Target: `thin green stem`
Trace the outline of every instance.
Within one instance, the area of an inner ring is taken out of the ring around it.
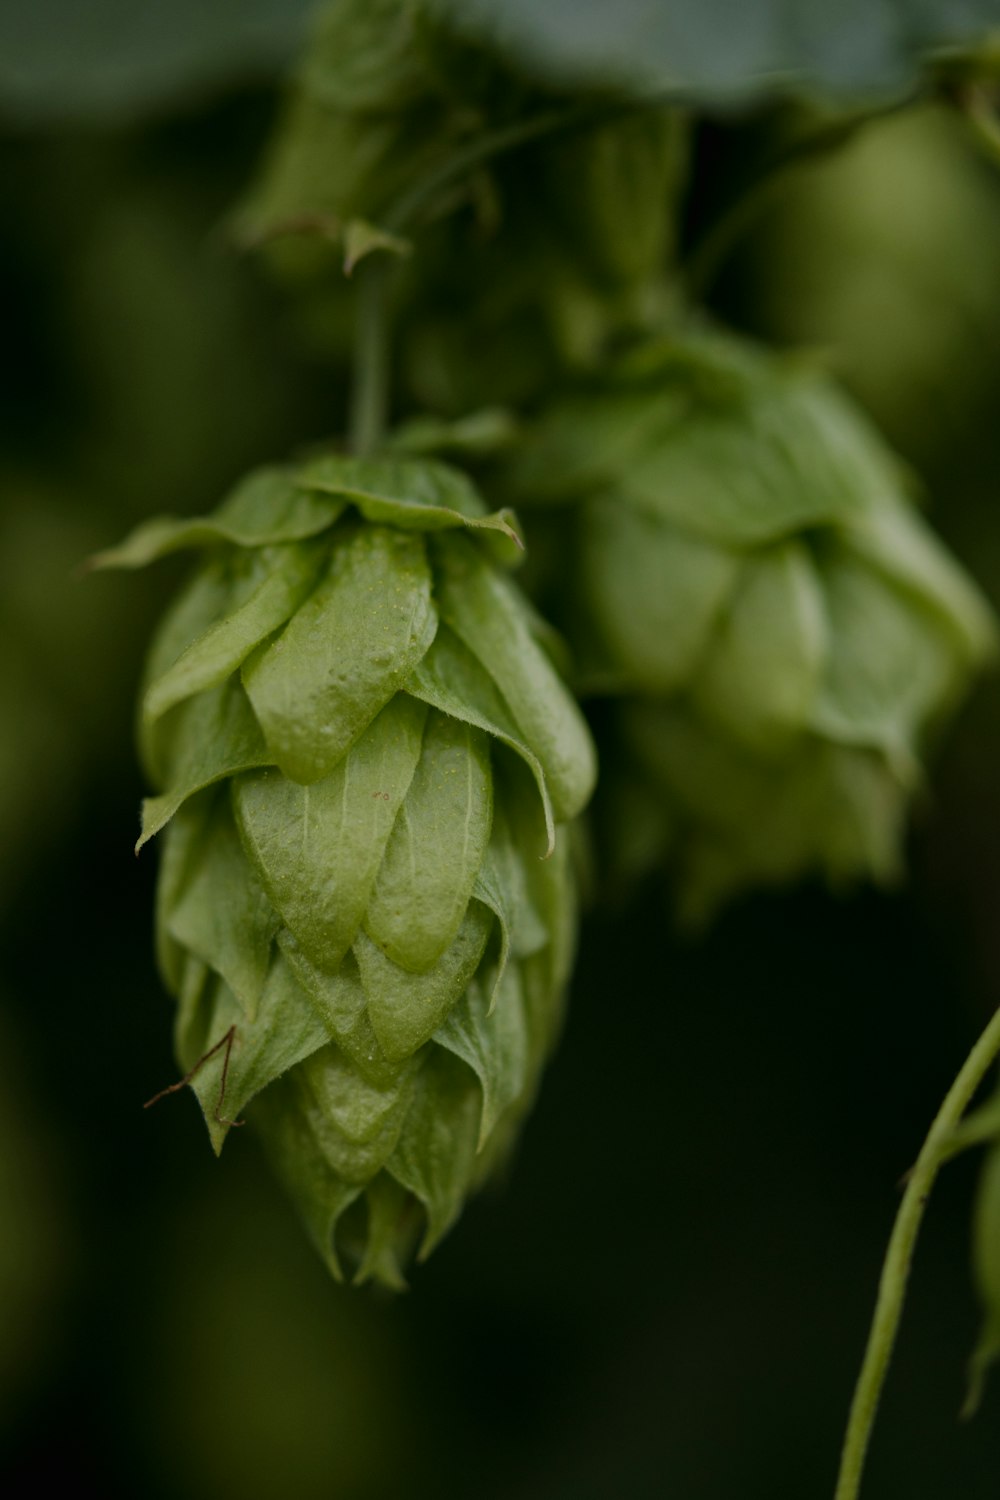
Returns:
[[[859,1493],[866,1453],[898,1330],[916,1241],[928,1198],[940,1168],[948,1158],[952,1135],[992,1063],[1000,1054],[1000,1013],[998,1009],[973,1047],[936,1116],[908,1181],[895,1221],[883,1265],[874,1315],[862,1366],[855,1389],[843,1447],[835,1500],[855,1500]]]
[[[408,189],[379,218],[379,225],[392,234],[405,234],[412,228],[423,210],[434,197],[471,170],[485,162],[538,138],[596,118],[595,111],[576,107],[559,110],[551,110],[536,116],[484,134],[473,139]]]
[[[349,425],[350,450],[358,457],[371,455],[380,445],[387,421],[389,388],[388,266],[385,255],[376,254],[363,261],[356,271],[357,283],[355,346]]]

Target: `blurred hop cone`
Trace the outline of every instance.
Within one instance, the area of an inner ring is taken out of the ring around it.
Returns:
[[[202,548],[203,560],[163,622],[151,651],[140,718],[143,759],[159,794],[145,803],[141,844],[164,829],[156,933],[162,973],[177,999],[176,1053],[199,1097],[216,1152],[245,1110],[333,1272],[400,1286],[407,1253],[420,1233],[426,1255],[513,1141],[556,1035],[577,926],[567,824],[587,803],[596,771],[585,723],[539,642],[544,629],[502,566],[516,551],[506,515],[489,516],[463,474],[438,464],[325,457],[300,467],[254,473],[207,519],[150,521],[98,565],[137,566],[180,548]]]
[[[620,697],[618,758],[605,769],[604,815],[611,851],[624,871],[670,855],[682,917],[699,922],[742,888],[785,882],[816,870],[835,883],[865,875],[883,883],[897,875],[907,803],[921,783],[921,752],[994,648],[994,622],[987,603],[912,508],[901,467],[858,411],[813,364],[768,353],[721,333],[699,332],[639,350],[601,388],[566,399],[547,411],[506,478],[517,503],[574,505],[574,558],[567,627],[595,690]]]

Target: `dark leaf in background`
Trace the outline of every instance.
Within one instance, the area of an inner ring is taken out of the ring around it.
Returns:
[[[822,0],[752,0],[688,0],[546,0],[438,0],[457,27],[489,38],[539,73],[571,86],[614,83],[634,92],[663,91],[701,102],[749,99],[808,89],[843,98],[904,93],[916,84],[922,62],[931,49],[973,45],[1000,23],[998,0],[850,0],[833,6]]]
[[[292,61],[301,47],[315,0],[171,0],[5,0],[0,7],[0,113],[27,125],[80,120],[99,123],[126,118],[146,117],[231,84],[273,75]]]

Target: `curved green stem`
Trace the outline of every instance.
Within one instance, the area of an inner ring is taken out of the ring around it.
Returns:
[[[950,1153],[951,1137],[987,1071],[1000,1053],[1000,1009],[997,1010],[973,1047],[936,1116],[908,1181],[896,1218],[883,1265],[874,1315],[862,1366],[855,1389],[843,1447],[835,1500],[855,1500],[859,1493],[866,1453],[899,1326],[914,1249],[927,1201],[938,1172]]]
[[[477,166],[540,137],[597,118],[595,110],[573,107],[546,111],[538,115],[486,133],[473,139],[404,192],[379,218],[380,227],[395,235],[405,234],[411,229],[426,205],[439,193]]]

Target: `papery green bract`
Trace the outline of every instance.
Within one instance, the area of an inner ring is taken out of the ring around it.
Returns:
[[[694,333],[638,350],[605,387],[566,400],[542,417],[525,454],[513,464],[508,486],[518,501],[571,505],[575,568],[567,619],[595,688],[618,695],[622,754],[604,817],[623,863],[647,864],[670,847],[682,909],[697,919],[741,887],[782,882],[818,869],[835,881],[865,875],[887,881],[897,872],[906,806],[921,782],[923,749],[995,646],[993,618],[981,596],[916,513],[908,497],[902,469],[858,411],[818,369],[718,333]]]
[[[488,516],[464,475],[434,462],[326,458],[252,476],[208,519],[149,522],[101,564],[138,566],[179,547],[203,548],[203,561],[168,613],[151,650],[142,707],[142,755],[159,793],[145,803],[142,842],[164,829],[156,936],[163,975],[178,1000],[176,1036],[179,1063],[192,1077],[216,1151],[244,1111],[257,1128],[332,1270],[400,1285],[408,1251],[420,1233],[426,1254],[516,1135],[558,1030],[577,924],[568,825],[589,798],[596,772],[589,732],[538,639],[536,618],[505,571],[517,537],[506,514]]]

